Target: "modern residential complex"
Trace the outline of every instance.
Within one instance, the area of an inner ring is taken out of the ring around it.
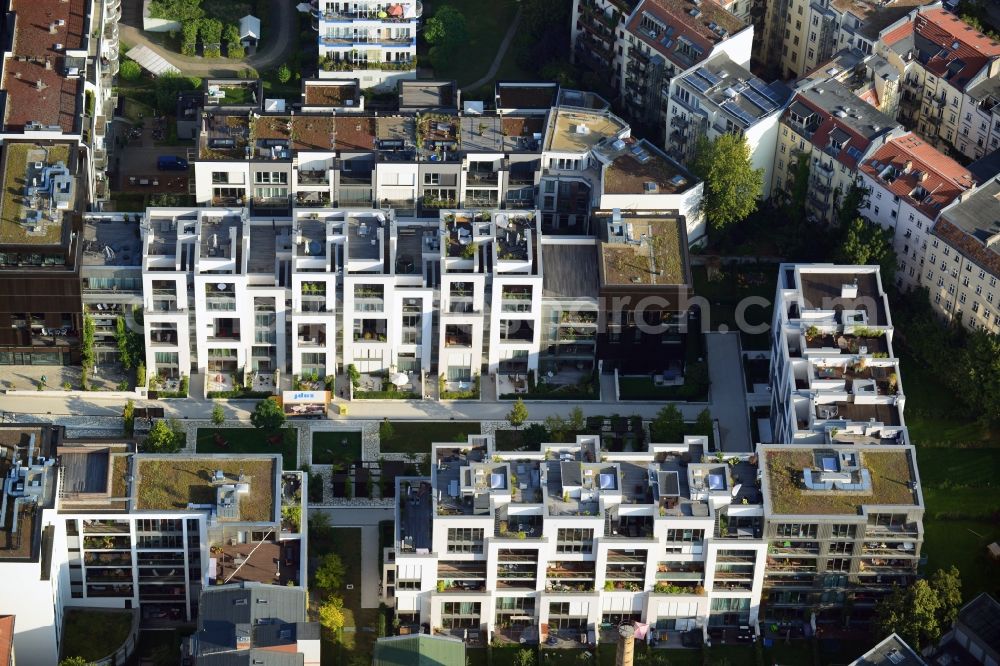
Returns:
[[[4,548],[0,550],[5,572],[11,577],[0,596],[4,608],[18,608],[15,644],[23,665],[57,663],[64,610],[71,607],[139,608],[143,619],[193,620],[197,615],[201,589],[220,581],[231,583],[246,581],[300,585],[305,553],[305,511],[298,526],[282,522],[282,506],[303,506],[305,476],[298,472],[283,472],[281,455],[210,456],[136,454],[134,444],[126,440],[68,439],[60,426],[4,424],[0,429],[3,452],[3,494],[0,509]],[[27,598],[47,601],[27,605],[18,601]],[[291,556],[279,557],[284,548]]]
[[[403,626],[425,623],[447,634],[517,642],[551,639],[565,645],[594,643],[595,632],[633,621],[648,623],[662,638],[703,626],[735,627],[756,624],[766,554],[760,498],[755,486],[756,468],[744,460],[722,461],[707,457],[707,439],[690,437],[684,444],[650,444],[648,450],[622,453],[620,439],[580,436],[568,444],[543,444],[540,450],[509,453],[495,450],[491,436],[470,436],[467,444],[435,444],[431,478],[400,478],[394,547],[385,563],[384,584]]]
[[[416,75],[416,38],[422,5],[418,0],[387,2],[383,0],[320,0],[318,10],[318,45],[320,61],[319,77],[357,78],[363,88],[394,87],[401,79],[413,79]]]
[[[771,441],[778,443],[835,445],[857,443],[908,443],[902,415],[905,399],[892,346],[893,326],[877,266],[780,265],[772,328],[771,399]]]

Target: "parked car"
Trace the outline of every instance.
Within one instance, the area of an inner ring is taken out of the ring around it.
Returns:
[[[165,155],[159,157],[157,163],[157,168],[162,171],[186,171],[190,165],[187,160],[177,156]]]

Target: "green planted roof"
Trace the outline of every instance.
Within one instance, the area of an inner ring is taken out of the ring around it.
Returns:
[[[465,643],[459,639],[420,634],[418,635],[392,637],[379,639],[375,645],[373,666],[465,666]]]

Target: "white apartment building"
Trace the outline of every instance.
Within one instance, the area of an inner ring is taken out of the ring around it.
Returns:
[[[3,481],[1,513],[11,518],[0,558],[10,579],[0,593],[0,604],[18,617],[14,640],[20,664],[49,666],[58,660],[64,610],[71,607],[139,609],[143,619],[191,622],[197,615],[200,591],[218,581],[278,582],[273,563],[281,552],[292,553],[293,562],[280,564],[281,584],[300,584],[305,558],[306,512],[296,530],[282,523],[281,506],[300,504],[307,490],[305,474],[283,471],[280,455],[192,456],[136,454],[133,442],[65,438],[62,427],[7,423],[0,431],[6,458],[13,462]],[[188,504],[188,484],[182,497],[171,495],[178,482],[175,473],[199,479],[191,489],[205,500],[197,509]],[[282,494],[282,477],[302,489],[299,497]],[[236,564],[237,557],[247,563],[242,568]]]
[[[117,99],[112,90],[114,76],[118,73],[119,41],[118,24],[121,14],[121,0],[12,0],[7,6],[10,29],[4,51],[0,132],[0,140],[68,141],[76,144],[85,163],[87,202],[106,201],[108,194],[106,171],[113,145],[106,137]]]
[[[422,4],[416,0],[402,0],[398,2],[383,0],[321,0],[318,8],[319,36],[320,78],[357,78],[362,88],[394,88],[399,80],[416,78],[416,37]]]
[[[1000,231],[996,224],[997,197],[1000,193],[1000,179],[995,177],[955,199],[950,206],[942,210],[931,230],[922,284],[929,289],[932,304],[948,321],[959,321],[967,328],[982,328],[992,333],[1000,332],[1000,317],[994,298],[1000,294],[997,284],[1000,273],[998,246]]]
[[[733,62],[745,68],[749,67],[753,42],[754,28],[713,0],[642,0],[630,15],[624,31],[620,31],[617,45],[622,57],[621,80],[622,102],[630,118],[661,128],[666,128],[669,121],[668,102],[672,84],[675,78],[689,74],[708,59],[724,54]]]
[[[489,373],[523,374],[538,370],[541,330],[540,322],[543,278],[541,234],[536,213],[511,213],[495,210],[442,210],[440,216],[440,288],[438,374],[448,383],[468,384],[485,366]]]
[[[765,172],[760,197],[766,199],[770,197],[774,158],[779,130],[779,118],[791,91],[780,83],[768,85],[756,77],[745,67],[734,62],[724,53],[704,61],[699,67],[684,75],[675,77],[670,84],[666,134],[667,154],[683,164],[693,159],[698,139],[703,136],[713,140],[726,133],[737,133],[745,138],[749,147],[752,166]]]
[[[861,184],[869,191],[865,207],[860,211],[867,219],[892,232],[893,243],[899,262],[896,278],[897,287],[909,290],[922,284],[922,276],[931,228],[941,211],[974,185],[972,173],[912,132],[886,142],[859,165]]]
[[[763,515],[754,481],[757,469],[745,462],[702,462],[706,439],[689,437],[684,444],[651,444],[647,452],[617,453],[602,449],[599,437],[579,436],[574,444],[543,444],[540,451],[496,452],[490,436],[470,436],[467,444],[435,444],[431,479],[400,478],[394,552],[386,559],[385,594],[394,598],[396,612],[403,625],[429,624],[433,630],[480,640],[537,641],[552,638],[563,644],[594,643],[596,632],[631,620],[649,623],[663,641],[673,632],[756,625],[767,547],[762,539]]]
[[[774,443],[805,445],[908,443],[903,416],[904,400],[898,363],[892,348],[893,328],[887,301],[877,266],[839,266],[824,264],[781,264],[775,299],[771,372],[771,439]]]

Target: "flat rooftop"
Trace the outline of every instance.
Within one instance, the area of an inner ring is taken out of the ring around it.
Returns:
[[[880,642],[863,655],[848,666],[927,666],[926,662],[907,644],[898,636],[894,633]]]
[[[82,80],[78,75],[67,79],[69,64],[63,51],[81,49],[84,45],[85,20],[91,4],[84,0],[10,0],[10,12],[15,16],[12,55],[4,64],[3,90],[6,94],[3,123],[7,130],[20,130],[30,123],[38,123],[44,126],[58,126],[65,133],[72,133],[80,112],[77,103]],[[61,51],[54,48],[57,43],[62,45]]]
[[[570,109],[559,107],[550,112],[548,128],[545,139],[545,150],[582,153],[589,151],[604,139],[615,139],[628,126],[623,121],[613,114],[601,111],[590,111],[579,109]]]
[[[238,263],[241,248],[242,228],[242,219],[236,215],[226,215],[219,217],[203,218],[200,230],[201,257],[236,258]],[[235,228],[235,239],[231,239],[231,232]]]
[[[455,92],[456,86],[453,81],[433,81],[413,80],[400,82],[399,95],[399,106],[400,110],[436,109],[455,108],[456,96]]]
[[[546,110],[556,104],[559,88],[557,83],[535,84],[503,83],[501,82],[496,84],[496,98],[497,108],[531,110]]]
[[[792,515],[860,515],[861,506],[917,506],[917,497],[912,485],[915,480],[915,466],[911,449],[884,447],[873,448],[851,447],[825,450],[798,448],[782,445],[763,448],[767,480],[765,494],[770,500],[772,513]],[[835,487],[829,490],[813,490],[805,487],[804,470],[818,471],[825,468],[824,459],[835,458],[840,452],[856,456],[858,470],[867,470],[871,484],[862,490],[842,490]]]
[[[543,280],[543,295],[548,298],[581,298],[596,299],[599,285],[599,278],[596,245],[560,245],[542,244],[542,251],[544,271]]]
[[[319,83],[307,82],[304,86],[304,103],[308,106],[321,106],[334,107],[355,106],[359,95],[359,88],[356,82],[349,81],[329,82]],[[349,100],[355,104],[348,104]]]
[[[69,144],[44,145],[32,143],[6,142],[3,148],[3,197],[0,206],[0,244],[48,245],[64,245],[68,242],[71,210],[61,210],[55,204],[51,195],[42,191],[47,183],[50,192],[55,183],[46,177],[47,169],[61,163],[69,168],[73,151]],[[68,193],[69,209],[74,208],[76,192]],[[29,196],[29,188],[35,182],[39,187],[37,193]],[[29,222],[29,213],[37,214],[37,218]]]
[[[221,471],[226,484],[237,484],[241,476],[250,486],[250,491],[241,496],[239,506],[240,522],[272,522],[276,520],[274,490],[278,466],[277,457],[250,456],[228,457],[205,456],[189,457],[174,454],[163,456],[135,456],[132,495],[135,510],[169,511],[186,509],[189,504],[214,506],[216,502],[216,490],[219,484],[213,480],[217,471]]]
[[[799,271],[801,291],[804,302],[804,309],[841,310],[859,310],[867,313],[868,324],[874,326],[885,326],[888,322],[884,301],[884,295],[879,292],[876,271],[869,271],[848,273],[844,272],[828,273],[808,271]],[[854,284],[856,280],[857,294],[854,298],[842,296],[844,285]]]
[[[645,285],[675,285],[688,283],[686,236],[682,220],[676,217],[623,217],[620,224],[614,223],[607,217],[608,239],[600,242],[598,247],[601,282],[602,286],[617,285],[622,286]]]
[[[484,115],[480,116],[466,117],[461,118],[461,146],[463,151],[497,153],[503,151],[505,143],[501,118],[495,115]]]
[[[1000,234],[1000,178],[995,177],[966,196],[964,200],[948,209],[934,226],[934,233],[962,251],[980,265],[994,273],[1000,272],[1000,248],[994,239]]]
[[[661,155],[651,145],[644,141],[628,145],[616,151],[611,161],[604,170],[604,194],[633,194],[638,195],[673,194],[687,190],[696,182],[695,178],[676,163]]]
[[[348,116],[334,117],[335,133],[335,141],[332,146],[337,150],[350,151],[371,151],[375,148],[376,125],[376,119],[364,116],[352,117]]]
[[[780,110],[790,92],[786,87],[780,84],[772,87],[755,77],[749,70],[734,62],[725,54],[721,54],[703,63],[694,71],[680,79],[696,96],[708,101],[722,110],[730,121],[746,130],[760,120]]]
[[[83,266],[140,266],[142,261],[141,241],[139,223],[96,217],[91,217],[85,221],[83,232]]]

